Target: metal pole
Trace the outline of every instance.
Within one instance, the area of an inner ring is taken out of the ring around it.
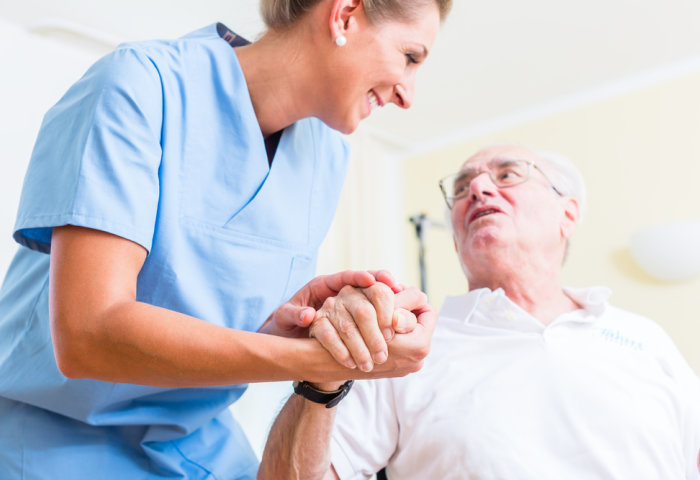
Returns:
[[[418,245],[419,249],[418,252],[420,276],[420,288],[427,296],[427,285],[425,261],[425,232],[428,226],[429,221],[427,217],[424,213],[420,213],[409,218],[409,221],[414,225],[416,234],[418,241]]]

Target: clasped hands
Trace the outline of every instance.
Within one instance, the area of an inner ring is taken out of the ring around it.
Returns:
[[[316,277],[295,294],[291,299],[276,310],[259,331],[289,337],[314,337],[340,365],[366,374],[349,374],[347,378],[362,378],[392,376],[400,376],[419,370],[429,350],[430,340],[437,317],[436,312],[428,304],[426,295],[414,287],[406,288],[396,282],[389,272],[346,271],[335,274]]]

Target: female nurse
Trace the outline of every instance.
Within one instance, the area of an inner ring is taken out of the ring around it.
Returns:
[[[433,318],[423,296],[413,289],[402,291],[386,273],[345,272],[312,280],[317,249],[329,226],[344,177],[347,149],[338,132],[349,133],[377,106],[393,103],[405,109],[411,105],[416,69],[426,59],[450,0],[261,0],[268,32],[251,45],[219,23],[176,40],[125,44],[94,64],[45,116],[26,175],[14,235],[20,246],[0,291],[0,476],[4,479],[65,479],[255,478],[257,459],[227,407],[239,398],[248,382],[302,379],[319,381],[404,374],[417,368],[429,342],[429,328],[398,337],[389,345],[374,338],[382,326],[392,325],[397,307]],[[348,299],[335,320],[318,319],[317,340],[306,338],[317,308],[347,285],[365,288],[366,299]],[[355,337],[334,329],[349,318],[356,327]]]

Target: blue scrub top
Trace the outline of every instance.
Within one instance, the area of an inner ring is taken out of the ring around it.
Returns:
[[[57,369],[51,342],[48,315],[48,269],[52,226],[71,224],[106,231],[138,243],[149,251],[137,282],[137,300],[181,312],[229,328],[253,331],[281,304],[313,276],[317,249],[330,225],[346,170],[347,148],[340,135],[316,119],[304,119],[284,129],[271,168],[245,81],[233,48],[217,33],[215,24],[177,40],[127,43],[97,62],[45,116],[26,175],[14,236],[20,246],[0,291],[0,478],[130,479],[163,478],[255,478],[257,459],[227,407],[239,398],[247,386],[171,389],[65,378]]]

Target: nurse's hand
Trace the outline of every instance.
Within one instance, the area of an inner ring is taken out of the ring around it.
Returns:
[[[316,316],[316,310],[320,308],[327,298],[337,295],[344,286],[349,285],[362,288],[370,287],[376,283],[375,274],[365,271],[345,271],[335,274],[316,277],[299,290],[290,300],[278,308],[267,320],[258,332],[287,337],[305,338],[309,336],[308,328]],[[389,281],[385,274],[379,274],[379,278]],[[398,290],[401,286],[394,285]]]
[[[383,364],[388,359],[389,351],[387,343],[393,339],[395,333],[410,333],[417,327],[417,315],[429,308],[426,295],[416,288],[403,288],[397,293],[384,283],[379,282],[371,286],[363,288],[345,286],[338,295],[327,299],[317,313],[309,329],[310,336],[315,337],[334,358],[339,363],[349,368],[357,367],[364,372],[371,372],[376,364]]]
[[[418,371],[423,365],[425,357],[429,354],[431,339],[437,322],[438,314],[427,302],[424,306],[412,311],[416,316],[417,322],[411,332],[406,334],[396,335],[389,344],[389,358],[385,363],[377,365],[365,378],[400,377]]]

